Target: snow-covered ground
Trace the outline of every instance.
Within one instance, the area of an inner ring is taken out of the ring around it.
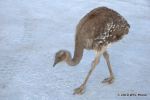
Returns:
[[[150,27],[150,0],[0,0],[0,100],[120,100],[124,99],[131,100],[150,100]],[[82,95],[72,95],[73,89],[77,87],[82,83],[90,68],[90,64],[94,58],[94,54],[93,51],[85,51],[84,56],[80,64],[73,68],[69,67],[67,64],[63,63],[58,64],[55,68],[52,67],[54,59],[54,53],[60,49],[64,49],[70,50],[72,54],[74,50],[74,40],[75,28],[80,19],[88,12],[94,8],[98,7],[100,6],[106,6],[117,11],[127,19],[131,26],[129,34],[121,41],[113,45],[109,50],[114,73],[116,78],[114,83],[110,85],[102,84],[101,81],[108,76],[108,70],[103,58],[92,75],[87,85],[86,92]],[[147,94],[147,96],[125,96],[123,97],[117,95],[126,93]]]

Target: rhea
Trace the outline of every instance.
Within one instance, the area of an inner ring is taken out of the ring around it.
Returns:
[[[107,51],[108,46],[115,42],[116,42],[119,40],[121,40],[124,35],[128,34],[130,26],[124,17],[122,16],[117,12],[109,8],[105,7],[99,7],[94,9],[88,13],[81,19],[76,28],[75,43],[75,47],[73,59],[70,52],[66,50],[61,50],[56,53],[55,56],[54,66],[58,63],[62,61],[65,61],[68,65],[73,66],[78,65],[81,60],[83,55],[84,49],[93,50],[96,52],[96,56],[91,65],[91,68],[88,73],[83,83],[79,87],[74,90],[74,94],[83,94],[86,86],[86,84],[91,74],[99,62],[101,55],[105,58],[108,68],[110,76],[102,81],[102,83],[107,83],[111,84],[112,83],[114,79],[114,75],[113,73],[111,63],[110,65],[109,55]]]

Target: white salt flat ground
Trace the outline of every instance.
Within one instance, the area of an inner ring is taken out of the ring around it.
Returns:
[[[121,100],[125,99],[130,100],[150,100],[150,30],[150,0],[0,0],[0,100]],[[88,12],[94,8],[98,7],[101,6],[106,6],[117,11],[127,19],[131,26],[129,34],[121,41],[113,45],[109,50],[114,73],[116,78],[114,83],[110,85],[102,84],[101,81],[108,76],[108,72],[107,67],[103,58],[90,78],[89,82],[88,82],[85,94],[80,96],[76,95],[72,95],[73,89],[79,86],[90,68],[90,64],[94,58],[94,53],[91,51],[85,51],[83,58],[80,64],[73,68],[69,67],[67,64],[63,63],[58,64],[54,69],[52,66],[55,52],[60,49],[65,49],[70,50],[72,54],[74,50],[74,41],[75,27],[80,19]],[[135,96],[131,97],[124,97],[116,96],[120,93],[135,93],[148,94],[144,97]]]

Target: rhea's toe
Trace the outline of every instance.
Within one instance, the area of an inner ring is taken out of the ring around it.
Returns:
[[[113,77],[110,77],[105,79],[101,82],[104,83],[112,84],[114,80],[114,78]]]
[[[81,95],[85,92],[85,88],[82,84],[81,86],[75,89],[74,90],[74,94],[73,92],[74,96],[76,94]]]

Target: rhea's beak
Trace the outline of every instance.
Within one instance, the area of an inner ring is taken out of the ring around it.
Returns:
[[[55,65],[58,64],[60,61],[61,63],[61,60],[56,58],[54,62],[53,67],[57,66]]]
[[[56,60],[53,65],[54,68],[57,63]]]

